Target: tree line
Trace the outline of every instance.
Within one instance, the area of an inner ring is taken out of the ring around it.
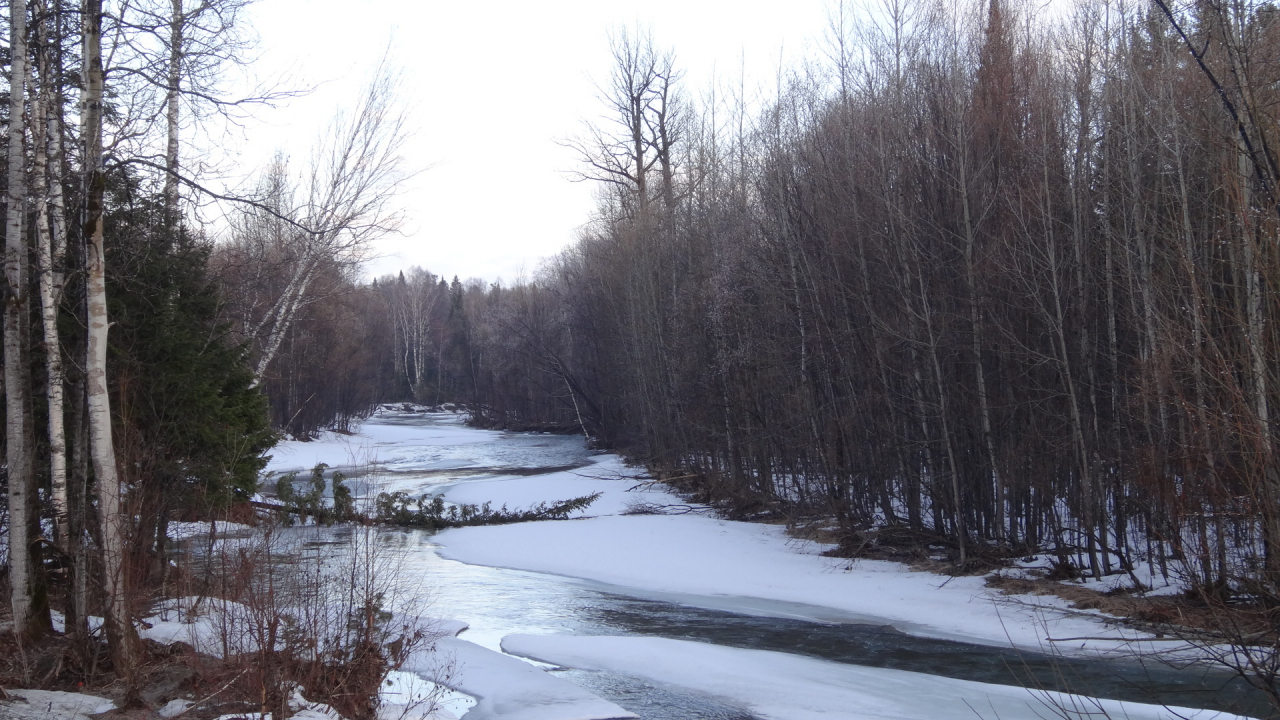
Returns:
[[[861,17],[837,10],[823,61],[779,76],[777,95],[753,106],[738,87],[694,97],[684,90],[674,56],[641,32],[615,36],[613,73],[603,85],[610,121],[593,125],[573,145],[583,155],[582,178],[600,183],[595,221],[533,280],[508,287],[473,285],[462,294],[467,342],[453,344],[477,417],[494,425],[578,429],[743,516],[832,516],[853,548],[904,536],[947,553],[955,563],[1048,552],[1064,574],[1131,572],[1141,560],[1225,598],[1280,599],[1280,469],[1275,452],[1280,350],[1277,344],[1277,68],[1269,56],[1280,38],[1277,9],[1266,3],[1085,2],[1051,21],[1006,0],[959,4],[885,1]]]

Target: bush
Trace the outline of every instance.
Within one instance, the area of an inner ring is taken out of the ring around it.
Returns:
[[[216,562],[218,570],[203,595],[170,602],[186,621],[212,625],[213,634],[193,633],[192,642],[196,650],[229,661],[234,675],[226,696],[252,699],[257,710],[286,718],[300,691],[307,701],[329,704],[350,720],[372,720],[377,717],[381,689],[390,671],[397,669],[413,653],[427,648],[441,635],[421,620],[423,589],[410,583],[392,546],[378,541],[376,528],[360,527],[310,536],[315,529],[283,533],[267,522],[250,538],[224,550]]]

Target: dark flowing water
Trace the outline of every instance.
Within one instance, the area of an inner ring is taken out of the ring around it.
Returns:
[[[1152,662],[1073,658],[908,635],[888,627],[857,622],[829,609],[745,599],[734,612],[732,599],[665,596],[552,575],[470,565],[440,558],[429,532],[383,529],[379,538],[399,558],[401,574],[420,582],[429,615],[466,621],[471,627],[459,637],[495,650],[503,636],[514,633],[653,636],[804,655],[841,663],[904,670],[980,682],[1013,685],[1129,701],[1221,710],[1265,718],[1272,712],[1261,693],[1226,672],[1202,669],[1176,669]],[[431,455],[425,467],[409,461],[387,469],[418,493],[462,480],[476,480],[492,475],[535,474],[579,463],[582,442],[570,438],[493,433],[493,447],[473,450],[470,464]],[[649,720],[749,720],[754,716],[724,700],[609,673],[561,670],[556,673]],[[341,540],[342,529],[334,529],[312,536],[312,548]],[[403,425],[439,423],[438,418],[396,417],[385,422]]]

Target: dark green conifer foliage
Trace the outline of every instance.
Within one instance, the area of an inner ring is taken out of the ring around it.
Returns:
[[[113,178],[106,227],[111,334],[112,388],[122,469],[127,473],[136,514],[141,518],[140,537],[157,537],[157,557],[162,555],[164,528],[172,514],[207,511],[250,496],[274,436],[269,424],[265,396],[251,387],[252,377],[243,347],[233,344],[219,315],[220,300],[206,273],[209,248],[181,227],[171,228],[165,224],[161,195],[142,191],[132,179],[119,173]]]

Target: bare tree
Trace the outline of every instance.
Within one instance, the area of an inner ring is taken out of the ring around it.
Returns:
[[[622,199],[627,212],[645,218],[654,195],[650,173],[656,168],[659,173],[658,193],[669,210],[675,203],[674,177],[675,169],[674,149],[683,134],[684,108],[676,89],[681,74],[675,68],[673,52],[657,50],[649,32],[631,32],[622,28],[610,37],[614,65],[607,85],[600,89],[601,97],[608,111],[603,123],[588,123],[585,137],[565,142],[579,154],[586,169],[577,174],[579,179],[604,182],[623,192]]]
[[[68,505],[65,431],[64,426],[64,377],[61,340],[57,325],[58,311],[65,283],[64,261],[67,242],[66,211],[62,177],[64,128],[58,63],[56,56],[54,15],[44,0],[33,3],[36,19],[36,60],[39,82],[34,89],[32,120],[34,153],[32,193],[36,206],[35,214],[39,287],[46,367],[46,398],[48,410],[49,468],[56,542],[64,551],[68,550]]]
[[[351,113],[337,115],[312,157],[301,180],[292,179],[282,161],[275,162],[263,184],[270,202],[248,207],[235,226],[229,246],[220,250],[226,263],[272,263],[284,286],[267,292],[261,305],[245,297],[261,289],[240,288],[241,326],[256,348],[254,370],[259,383],[278,353],[300,310],[316,298],[314,284],[328,266],[352,267],[366,255],[373,240],[398,229],[401,216],[393,201],[400,185],[407,177],[401,153],[408,131],[406,115],[397,92],[397,79],[384,63],[363,91]]]

